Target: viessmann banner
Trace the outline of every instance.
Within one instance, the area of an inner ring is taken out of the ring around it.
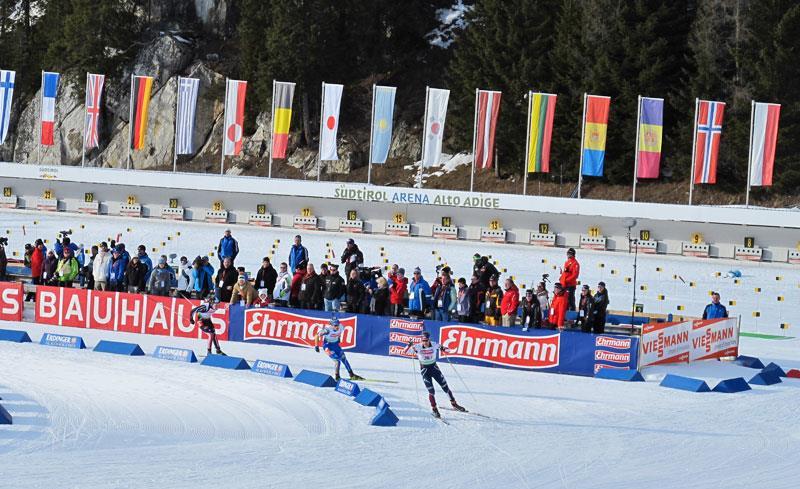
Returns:
[[[739,333],[739,324],[737,318],[722,318],[718,319],[688,321],[668,323],[648,324],[644,325],[642,330],[640,363],[640,367],[672,363],[686,363],[695,361],[706,360],[738,355]]]
[[[550,330],[533,330],[526,332],[516,329],[431,321],[414,321],[390,317],[355,314],[338,314],[344,329],[341,339],[343,350],[377,355],[410,356],[404,351],[408,342],[419,342],[422,330],[429,331],[433,338],[449,350],[444,361],[483,366],[519,369],[592,376],[600,368],[636,369],[638,360],[639,343],[637,338],[609,335],[595,335],[569,331],[560,333]],[[184,299],[115,292],[107,292],[40,286],[36,293],[35,318],[37,323],[58,326],[200,339],[207,336],[189,322],[189,312],[198,302]],[[212,319],[221,340],[313,348],[316,334],[329,323],[330,313],[294,309],[272,308],[246,309],[238,304],[216,312]],[[9,317],[17,318],[24,305],[24,296],[17,287],[0,287],[0,309]],[[720,347],[717,338],[722,332],[703,333],[698,328],[698,339],[713,355]]]

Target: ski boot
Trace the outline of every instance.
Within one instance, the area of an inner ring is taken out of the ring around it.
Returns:
[[[352,381],[361,381],[365,380],[364,378],[358,375],[351,371],[349,373],[350,377],[348,378]]]
[[[458,404],[455,400],[456,399],[451,399],[451,405],[454,410],[462,412],[466,412],[467,410],[463,407]]]
[[[216,350],[216,354],[219,355],[223,356],[227,356],[221,349],[217,348]]]
[[[334,376],[334,379],[337,383],[340,379],[340,375],[337,371]]]
[[[432,415],[436,418],[441,418],[441,415],[437,407],[436,406],[432,406]]]

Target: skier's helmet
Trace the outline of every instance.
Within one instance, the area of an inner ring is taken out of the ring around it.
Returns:
[[[332,326],[338,327],[340,324],[338,318],[334,317],[330,319],[329,324]]]
[[[429,340],[430,338],[430,332],[426,331],[423,331],[421,334],[422,338],[425,340]]]

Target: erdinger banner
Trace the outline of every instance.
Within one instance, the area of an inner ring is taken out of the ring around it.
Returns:
[[[682,322],[660,323],[652,323],[643,325],[641,339],[642,349],[640,357],[640,367],[671,363],[685,363],[689,361],[690,332],[692,325],[691,320]]]
[[[244,327],[242,341],[257,341],[267,343],[280,343],[306,347],[314,347],[316,337],[321,329],[327,325],[329,318],[297,314],[284,309],[259,308],[244,310]],[[358,318],[354,316],[340,318],[340,323],[344,330],[340,338],[340,346],[344,349],[352,349],[356,347],[357,341],[357,326]]]
[[[190,324],[190,310],[200,302],[186,299],[114,292],[108,292],[79,289],[37,286],[35,313],[35,322],[42,324],[145,334],[192,338],[201,338],[205,335],[199,328],[199,324]],[[211,317],[219,339],[227,340],[229,336],[227,309],[222,309]]]
[[[23,317],[24,291],[22,283],[0,282],[0,320],[11,321],[21,321]]]
[[[731,356],[738,356],[739,326],[737,318],[722,318],[718,319],[693,321],[691,336],[691,348],[689,352],[689,361],[695,361],[712,359]]]

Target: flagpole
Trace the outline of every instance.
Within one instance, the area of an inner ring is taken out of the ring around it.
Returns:
[[[530,141],[531,122],[532,102],[532,91],[529,90],[527,94],[527,99],[528,111],[526,128],[526,142],[525,151],[523,159],[523,195],[527,195],[527,185],[529,169]]]
[[[632,202],[636,202],[636,187],[638,179],[639,150],[639,144],[641,121],[641,102],[642,98],[640,94],[638,97],[637,116],[636,140],[635,145],[635,161],[634,176],[633,185]]]
[[[87,97],[88,99],[89,81],[90,79],[88,71],[87,73],[86,85],[85,92],[85,110],[83,124],[82,150],[81,155],[82,155],[81,162],[81,167],[85,167],[85,149],[86,127],[86,117],[88,113],[88,105],[86,102]]]
[[[473,133],[473,137],[472,154],[473,158],[471,169],[470,192],[473,192],[474,184],[474,177],[476,166],[476,149],[477,127],[478,108],[479,100],[479,93],[480,91],[477,87],[475,90],[475,105],[474,112]],[[487,105],[487,111],[489,108],[487,103]],[[491,158],[491,155],[488,156]]]
[[[583,171],[584,157],[585,131],[586,117],[588,94],[584,92],[583,114],[582,118],[581,135],[579,167],[579,176],[577,194],[578,199],[581,199],[581,191]]]
[[[176,98],[175,123],[175,129],[173,151],[173,172],[177,172],[177,163],[178,131],[179,105],[180,101],[181,77],[177,77]]]
[[[222,134],[221,157],[220,175],[224,175],[224,167],[225,145],[225,137],[227,118],[227,104],[229,93],[229,80],[226,76],[225,103],[223,113]]]
[[[133,102],[134,92],[133,94],[134,86],[134,76],[135,75],[131,74],[131,87],[130,91],[129,112],[129,135],[128,154],[126,164],[126,169],[130,169],[131,163],[131,157],[132,135],[133,127],[134,123],[133,118]]]
[[[321,179],[321,156],[322,142],[324,123],[324,114],[325,106],[324,108],[325,98],[325,83],[323,80],[322,84],[322,88],[320,114],[320,122],[319,139],[318,150],[317,173],[317,181],[319,182]]]
[[[428,112],[429,86],[426,86],[426,90],[425,105],[423,119],[423,129],[421,151],[420,166],[418,174],[419,188],[422,188],[422,179],[424,163],[424,157],[426,148],[427,120]]]
[[[44,72],[42,69],[41,76],[40,99],[40,118],[38,126],[38,131],[37,154],[37,165],[40,164],[41,150],[42,124],[43,99],[44,97]]]
[[[368,174],[367,185],[371,184],[371,172],[373,156],[373,148],[374,126],[375,109],[376,93],[376,86],[374,83],[372,86],[373,89],[371,118],[370,131],[369,155],[368,168]]]
[[[750,131],[750,135],[748,155],[747,185],[746,192],[746,207],[749,207],[749,200],[751,177],[752,154],[753,138],[754,112],[755,102],[751,99],[751,112]]]
[[[689,205],[692,205],[694,182],[694,174],[696,170],[696,156],[698,124],[699,98],[696,98],[695,109],[695,118],[692,151],[692,156],[690,180],[689,201]],[[706,138],[713,137],[713,132],[709,131]],[[713,119],[710,124],[713,128]],[[704,154],[704,158],[709,156]]]
[[[273,157],[273,153],[275,132],[276,123],[275,118],[275,100],[276,86],[276,82],[273,78],[272,106],[272,133],[270,139],[269,162],[268,178],[271,178]]]

